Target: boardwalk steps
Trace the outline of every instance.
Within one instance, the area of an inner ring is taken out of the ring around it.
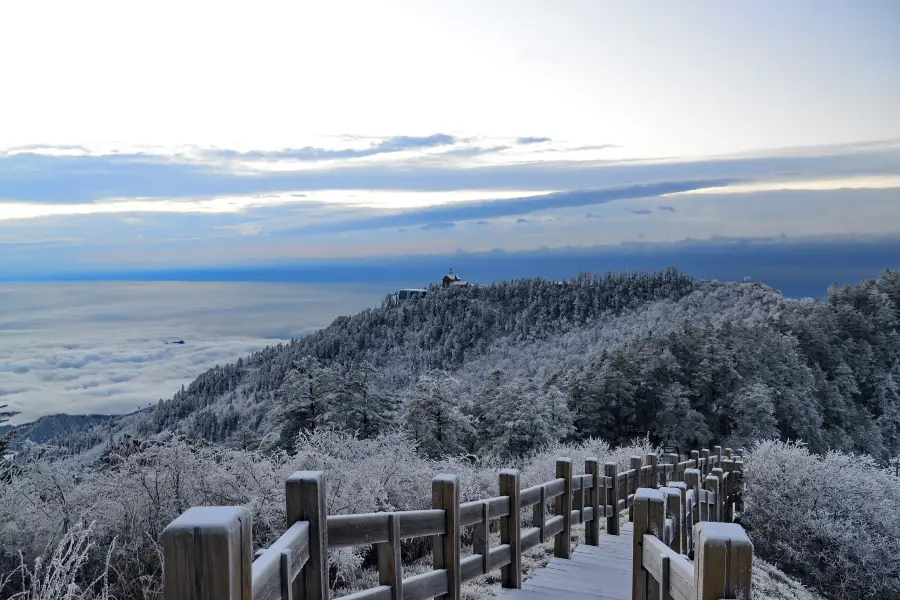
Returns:
[[[546,566],[538,570],[534,576],[524,582],[521,589],[503,589],[499,597],[505,600],[586,600],[590,599],[611,600],[631,600],[632,575],[633,527],[630,523],[621,529],[620,536],[601,534],[598,546],[579,545],[569,559],[552,558]]]
[[[297,471],[285,483],[287,531],[268,548],[252,552],[252,515],[243,507],[193,507],[174,520],[163,533],[164,600],[327,600],[330,594],[329,549],[354,546],[372,546],[377,560],[379,586],[344,596],[348,600],[421,600],[437,597],[448,600],[459,600],[462,583],[499,569],[504,598],[539,600],[544,598],[617,600],[624,599],[716,600],[749,597],[752,545],[741,527],[730,522],[741,503],[742,457],[719,447],[691,453],[691,458],[681,461],[677,455],[631,457],[630,469],[619,473],[615,462],[601,466],[596,458],[586,459],[583,474],[574,475],[571,458],[557,460],[555,479],[521,490],[518,470],[505,468],[499,475],[499,496],[461,503],[458,476],[441,474],[432,481],[432,509],[384,513],[327,515],[325,473]],[[401,541],[421,537],[432,538],[433,570],[403,578]],[[529,580],[522,582],[522,552],[543,543],[553,543],[555,556]],[[585,529],[585,543],[571,551],[572,527],[582,523]],[[462,529],[472,527],[472,554],[461,553]],[[500,545],[491,546],[491,532],[500,532]],[[619,527],[625,511],[631,523]],[[605,534],[600,532],[600,521],[606,521]]]

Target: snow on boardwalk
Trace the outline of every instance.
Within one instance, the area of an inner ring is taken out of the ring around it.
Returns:
[[[621,536],[601,534],[598,546],[578,545],[570,559],[553,558],[531,578],[523,582],[521,590],[503,589],[499,596],[504,600],[585,600],[589,599],[610,600],[631,600],[633,537],[633,525],[629,523],[621,528]]]

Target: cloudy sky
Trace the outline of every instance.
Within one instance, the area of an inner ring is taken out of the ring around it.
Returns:
[[[0,7],[0,236],[0,271],[6,279],[183,267],[258,266],[279,261],[546,249],[780,236],[806,238],[891,236],[900,233],[900,4],[891,0],[856,2],[631,2],[511,0],[222,2],[188,1],[78,2],[33,0]]]

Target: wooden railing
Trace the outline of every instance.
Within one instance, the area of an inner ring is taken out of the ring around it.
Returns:
[[[325,506],[326,484],[323,472],[296,472],[286,482],[287,531],[253,560],[251,516],[247,509],[235,507],[194,507],[175,519],[163,532],[165,600],[256,600],[327,599],[329,590],[327,549],[376,544],[379,586],[345,596],[349,600],[417,600],[436,597],[458,600],[462,583],[500,568],[502,587],[521,588],[522,552],[553,539],[555,557],[570,558],[572,525],[585,524],[585,543],[599,545],[601,517],[606,519],[607,534],[619,535],[619,511],[628,510],[635,527],[635,578],[643,577],[644,585],[633,590],[647,590],[651,580],[669,588],[672,573],[682,576],[697,544],[703,545],[715,533],[693,524],[730,517],[739,498],[740,459],[716,446],[714,454],[704,451],[683,462],[668,454],[660,465],[656,454],[631,458],[631,470],[618,473],[616,463],[605,463],[602,476],[598,459],[586,459],[584,474],[574,475],[570,458],[557,459],[556,479],[521,490],[518,470],[508,469],[499,472],[499,496],[460,504],[458,476],[440,474],[432,483],[432,510],[339,515],[327,515]],[[402,577],[401,540],[432,537],[433,570],[406,578]],[[472,555],[461,557],[460,528],[474,526]],[[500,545],[490,546],[490,522],[499,521]],[[521,512],[532,507],[532,527],[522,530]],[[708,600],[714,596],[676,595],[672,598]],[[695,583],[696,592],[710,587]],[[545,509],[552,500],[552,517]],[[700,546],[698,557],[709,556]]]

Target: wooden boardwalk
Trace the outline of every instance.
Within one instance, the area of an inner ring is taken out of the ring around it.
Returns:
[[[523,582],[521,589],[502,589],[500,597],[507,600],[586,600],[590,599],[609,600],[632,600],[633,523],[622,527],[619,536],[601,534],[598,546],[579,545],[573,553],[571,559],[553,558],[531,578]]]
[[[193,507],[177,518],[163,531],[164,600],[329,600],[331,577],[328,565],[330,549],[371,545],[377,559],[378,585],[343,596],[339,600],[460,600],[462,583],[499,569],[504,600],[652,600],[669,597],[679,600],[714,600],[751,597],[752,544],[744,529],[731,521],[739,508],[743,460],[717,445],[714,450],[692,451],[690,459],[679,461],[679,456],[648,454],[644,465],[640,456],[630,457],[630,470],[619,472],[617,463],[585,458],[584,474],[574,474],[571,458],[558,458],[555,479],[521,489],[518,470],[506,468],[499,473],[499,496],[461,502],[459,476],[440,474],[432,480],[432,508],[408,511],[327,515],[325,472],[297,471],[285,481],[287,531],[267,548],[253,551],[252,514],[247,507]],[[408,577],[403,577],[403,541],[431,537],[433,569]],[[555,556],[529,580],[522,582],[522,552],[552,541]],[[571,533],[574,525],[584,525],[585,543],[571,551]],[[472,527],[472,554],[462,554],[463,529]],[[626,510],[632,523],[619,527]],[[500,531],[499,544],[492,542],[492,532]],[[608,533],[599,533],[604,520]]]

